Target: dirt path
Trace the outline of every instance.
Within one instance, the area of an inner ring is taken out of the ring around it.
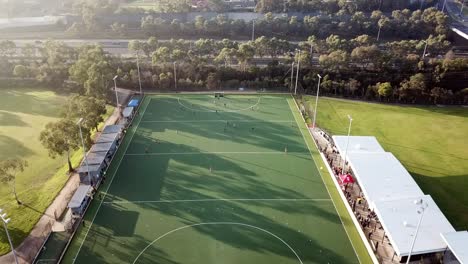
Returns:
[[[56,220],[50,217],[52,215],[60,216],[67,208],[69,202],[79,185],[79,177],[77,173],[74,173],[65,184],[63,188],[51,204],[37,223],[29,235],[16,249],[19,263],[31,263],[41,248],[55,221]],[[119,117],[119,114],[117,108],[112,115],[106,120],[105,125],[111,125],[116,123]],[[15,263],[13,254],[11,252],[0,257],[0,263]]]

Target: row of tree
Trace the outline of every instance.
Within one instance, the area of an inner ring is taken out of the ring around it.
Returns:
[[[141,70],[141,77],[145,88],[164,89],[175,88],[173,63],[176,62],[178,89],[203,89],[217,83],[230,87],[262,84],[268,86],[286,87],[290,65],[295,60],[301,62],[300,87],[316,86],[306,80],[307,71],[320,71],[324,76],[327,72],[335,83],[336,91],[340,91],[340,80],[356,79],[365,88],[378,82],[386,82],[392,79],[392,86],[397,87],[405,80],[418,73],[425,74],[428,87],[438,87],[449,90],[454,94],[466,87],[460,86],[466,78],[463,73],[467,67],[466,59],[456,58],[452,52],[447,52],[449,45],[443,35],[431,36],[425,40],[412,40],[389,42],[380,45],[374,38],[364,35],[348,40],[332,34],[325,39],[318,39],[313,35],[306,41],[295,44],[275,38],[260,37],[254,41],[240,42],[225,40],[201,39],[195,42],[183,40],[159,41],[153,36],[146,41],[131,41],[128,48],[136,54],[140,54]],[[112,77],[117,73],[121,78],[118,84],[128,87],[137,87],[138,77],[135,60],[127,60],[109,56],[98,46],[86,46],[66,52],[58,52],[69,48],[60,43],[51,42],[44,45],[44,51],[36,52],[37,57],[9,60],[10,65],[15,68],[9,72],[17,77],[28,78],[43,83],[50,81],[73,92],[101,99],[107,99]],[[335,93],[340,94],[363,96],[367,93],[365,89],[356,93]],[[426,98],[420,97],[417,102],[432,102]],[[235,74],[227,74],[228,70],[220,70],[230,68]],[[54,68],[59,69],[60,74],[55,74]],[[261,68],[255,67],[259,62]],[[396,100],[405,99],[399,96]]]
[[[446,15],[434,8],[428,8],[423,11],[417,10],[412,12],[407,9],[393,11],[389,17],[380,11],[374,11],[368,14],[360,11],[350,14],[341,12],[333,15],[307,15],[301,19],[296,16],[287,17],[281,16],[276,16],[268,12],[263,18],[250,22],[240,19],[229,19],[222,14],[213,19],[206,19],[201,16],[197,16],[194,21],[183,22],[176,19],[170,21],[151,15],[142,18],[141,29],[149,35],[168,36],[193,36],[250,38],[254,26],[256,34],[273,37],[303,37],[311,35],[315,35],[321,39],[333,33],[338,35],[350,37],[365,34],[373,35],[382,38],[421,38],[429,35],[448,34],[448,19]],[[126,35],[126,32],[119,32]]]

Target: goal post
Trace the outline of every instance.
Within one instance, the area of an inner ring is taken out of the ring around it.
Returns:
[[[215,92],[214,96],[215,94],[215,98],[218,98],[225,97],[225,93],[223,92]]]

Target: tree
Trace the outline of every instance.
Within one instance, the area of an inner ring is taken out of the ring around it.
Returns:
[[[75,95],[71,96],[67,103],[65,110],[65,117],[71,120],[78,120],[79,118],[83,118],[83,122],[82,126],[90,131],[95,128],[97,132],[99,123],[103,121],[103,116],[106,112],[106,105],[104,100],[103,100],[88,96]]]
[[[159,63],[168,63],[170,60],[171,56],[170,49],[167,47],[161,47],[156,50],[156,51],[152,53],[152,61],[153,65],[155,65]]]
[[[206,81],[206,85],[209,90],[213,90],[218,88],[219,86],[219,79],[216,73],[209,73]]]
[[[15,52],[16,46],[14,42],[9,40],[2,40],[4,41],[0,41],[0,57],[8,57],[14,54]]]
[[[423,94],[426,88],[426,82],[425,77],[422,73],[418,73],[412,76],[411,76],[409,80],[404,80],[401,84],[399,91],[400,99],[409,100],[413,102],[417,101]]]
[[[23,65],[16,65],[13,72],[14,75],[20,77],[20,78],[24,78],[28,77],[28,71],[27,67],[26,67]]]
[[[393,91],[393,89],[390,83],[388,82],[380,83],[380,82],[376,84],[377,90],[378,95],[382,97],[387,98],[392,95]]]
[[[12,192],[14,196],[17,203],[18,204],[22,204],[22,203],[19,199],[16,190],[16,178],[18,174],[24,171],[24,168],[28,166],[28,165],[27,161],[26,161],[14,158],[16,159],[10,159],[4,160],[0,162],[0,182],[10,184],[12,189]]]
[[[256,11],[261,13],[274,12],[282,11],[284,6],[283,1],[273,0],[260,0],[258,1],[257,2]]]
[[[106,97],[110,81],[113,75],[113,71],[111,65],[111,61],[108,55],[106,54],[101,46],[93,45],[85,46],[81,48],[77,61],[69,68],[70,78],[84,87],[86,91],[86,95],[93,96],[102,99]]]
[[[336,71],[344,67],[347,67],[348,59],[348,55],[346,51],[340,50],[336,50],[338,51],[334,51],[327,55],[321,55],[319,58],[319,64],[330,69],[331,70]]]
[[[55,159],[58,156],[62,156],[66,151],[67,155],[68,166],[70,173],[73,169],[70,158],[70,151],[78,149],[81,143],[80,140],[79,129],[75,121],[69,118],[63,118],[57,122],[53,122],[46,124],[45,128],[40,134],[39,140],[42,144],[48,151],[50,157]],[[84,134],[89,134],[89,130],[86,128],[82,128],[85,132]]]
[[[249,42],[240,44],[237,53],[237,57],[243,69],[245,70],[246,65],[252,60],[255,54],[255,49],[250,41]]]

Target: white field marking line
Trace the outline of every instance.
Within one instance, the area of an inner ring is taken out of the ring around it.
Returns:
[[[286,153],[282,151],[278,151],[274,152],[174,152],[154,153],[129,153],[124,155],[127,156],[142,156],[151,155],[155,156],[170,155],[195,155],[214,154],[255,154],[276,155],[285,154],[283,155],[290,154],[308,154],[311,152],[288,152]]]
[[[116,175],[115,175],[118,170],[128,148],[130,146],[134,136],[137,132],[139,124],[142,119],[147,108],[150,103],[149,101],[142,113],[139,121],[136,127],[134,132],[131,137],[128,144],[125,149],[124,153],[121,157],[118,164],[113,176],[108,185],[100,203],[93,218],[91,223],[88,225],[88,229],[85,234],[85,236],[83,239],[72,263],[76,263],[75,262],[86,239],[91,227],[93,224],[102,204],[113,181]],[[151,100],[151,97],[149,97],[150,102]]]
[[[248,122],[255,123],[291,123],[296,121],[290,120],[153,120],[155,121],[150,120],[148,121],[140,121],[143,123],[194,123],[215,122],[229,122],[246,123],[250,123]]]
[[[355,254],[358,259],[359,263],[362,263],[351,239],[338,210],[335,203],[331,197],[330,191],[329,190],[324,180],[324,177],[317,164],[318,164],[312,152],[305,136],[300,127],[300,124],[297,124],[299,126],[297,126],[309,150],[311,156],[314,161],[314,164],[321,177],[323,183],[327,191],[329,196],[331,199],[336,211],[338,216],[347,235],[351,245]],[[291,94],[291,97],[295,104],[298,112],[299,111],[300,113],[300,110],[293,96]],[[294,111],[291,107],[289,101],[287,101],[291,111]],[[293,112],[293,116],[297,123],[297,121],[296,117]]]
[[[235,225],[248,227],[262,231],[274,237],[279,240],[291,250],[294,254],[298,260],[300,264],[304,264],[303,263],[301,259],[294,249],[286,242],[281,238],[273,233],[269,231],[259,227],[243,223],[233,222],[206,222],[204,223],[200,223],[189,225],[183,226],[172,230],[162,235],[154,240],[140,252],[133,262],[133,264],[135,264],[143,253],[151,246],[159,240],[173,233],[187,228],[205,225]]]
[[[196,202],[217,202],[244,201],[293,201],[291,202],[298,201],[306,201],[327,202],[332,200],[330,199],[325,199],[301,198],[296,199],[292,198],[290,199],[284,198],[286,199],[278,198],[279,199],[271,198],[272,199],[267,198],[265,199],[202,199],[180,200],[156,200],[128,201],[116,201],[104,202],[104,204],[131,204],[154,203],[173,203]]]
[[[185,108],[192,111],[197,112],[217,112],[215,111],[222,112],[238,112],[247,110],[252,108],[258,105],[260,102],[261,97],[259,97],[257,102],[255,104],[243,109],[229,110],[199,110],[193,109],[184,105],[184,104],[180,102],[180,98],[177,98],[179,105],[180,105]]]

